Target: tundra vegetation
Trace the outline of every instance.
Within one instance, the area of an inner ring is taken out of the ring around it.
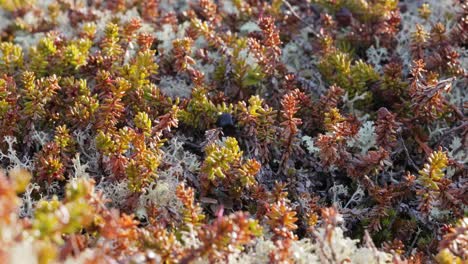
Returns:
[[[5,263],[405,263],[468,263],[468,233],[467,120],[468,5],[460,0],[269,0],[95,0],[0,0],[0,168],[0,259]]]

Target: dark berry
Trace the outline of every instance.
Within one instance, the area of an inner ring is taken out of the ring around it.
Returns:
[[[345,27],[350,25],[352,20],[352,14],[350,10],[346,8],[341,8],[336,14],[335,16],[337,21],[339,25]]]
[[[231,114],[227,113],[222,113],[218,118],[216,123],[218,127],[222,128],[223,130],[224,135],[229,136],[234,135],[235,133],[235,127],[234,120]]]

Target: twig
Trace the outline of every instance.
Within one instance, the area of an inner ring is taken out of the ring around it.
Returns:
[[[440,138],[435,145],[440,146],[441,142],[444,138],[452,133],[461,129],[468,128],[468,121],[464,121],[466,122],[462,122],[462,124],[445,132],[444,134],[440,136]]]
[[[421,233],[421,229],[418,228],[418,230],[408,250],[406,253],[407,256],[409,256],[416,243],[420,233]]]
[[[295,12],[292,5],[286,0],[283,0],[283,2],[285,5],[289,10],[292,14],[292,15],[302,22],[306,27],[310,28],[313,34],[317,36],[318,34],[313,28],[312,26],[311,26]]]
[[[401,142],[406,155],[408,160],[409,160],[410,164],[414,170],[415,169],[417,172],[419,169],[411,158],[408,150],[401,135],[401,133],[399,133],[399,138]]]
[[[299,16],[294,10],[292,6],[287,0],[283,0],[283,2],[293,15],[300,20],[300,21],[305,23],[305,21],[300,17]]]

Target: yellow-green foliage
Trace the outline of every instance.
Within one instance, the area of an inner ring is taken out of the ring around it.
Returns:
[[[176,189],[176,195],[183,205],[182,212],[184,225],[186,225],[181,228],[183,229],[195,228],[200,227],[206,217],[203,212],[203,210],[198,203],[195,202],[195,194],[193,189],[184,185],[186,184],[179,184]]]
[[[87,22],[82,25],[82,30],[84,34],[84,35],[90,39],[93,39],[96,33],[96,24],[93,22]]]
[[[330,83],[334,83],[338,84],[341,88],[349,89],[351,85],[351,81],[349,77],[351,73],[351,60],[350,56],[346,53],[337,51],[325,55],[318,66],[321,73]]]
[[[339,123],[344,121],[346,119],[340,114],[339,109],[335,108],[333,108],[329,110],[331,111],[325,113],[324,116],[324,125],[327,130],[327,131],[331,132],[334,130],[334,126]]]
[[[62,241],[62,234],[72,234],[92,223],[94,217],[93,208],[88,202],[89,196],[94,190],[94,186],[86,179],[82,178],[80,179],[76,179],[67,184],[65,191],[65,198],[62,203],[56,196],[50,201],[42,200],[38,205],[34,214],[33,228],[37,233],[34,234],[43,239],[49,239],[55,242],[59,242]]]
[[[142,188],[148,186],[152,181],[156,179],[156,171],[160,163],[161,158],[161,154],[159,150],[151,149],[145,146],[146,145],[142,145],[135,148],[136,152],[134,158],[130,160],[125,172],[129,182],[129,189],[134,192],[141,192]]]
[[[33,0],[0,0],[0,7],[5,9],[9,11],[14,11],[21,8],[24,8],[35,3],[37,1]]]
[[[110,170],[114,173],[116,177],[120,177],[123,172],[128,180],[128,186],[131,191],[136,192],[140,192],[142,188],[150,184],[156,177],[156,171],[161,161],[162,152],[159,149],[160,145],[158,141],[149,142],[155,136],[151,134],[151,121],[146,113],[141,112],[136,115],[134,121],[136,127],[142,132],[140,133],[129,127],[125,127],[116,131],[111,131],[107,132],[99,131],[96,137],[96,145],[99,150],[113,161],[110,164]]]
[[[88,86],[86,79],[76,79],[72,77],[62,79],[62,87],[76,87],[77,91],[77,94],[74,101],[73,101],[72,105],[68,106],[67,113],[67,117],[71,118],[74,124],[81,123],[86,124],[94,121],[93,118],[96,111],[99,107],[99,103],[97,94],[92,95],[91,90]]]
[[[233,76],[237,84],[241,89],[248,86],[257,84],[262,81],[266,77],[262,70],[258,65],[249,65],[245,56],[247,53],[247,38],[240,37],[233,42],[232,62],[233,64]],[[243,56],[242,52],[245,52]]]
[[[128,64],[124,65],[123,70],[123,74],[132,84],[134,89],[140,89],[144,86],[150,84],[149,77],[153,74],[157,74],[158,66],[155,61],[154,52],[156,51],[151,50],[142,51],[138,52],[135,58]]]
[[[248,101],[247,105],[245,101],[240,101],[236,106],[236,113],[238,118],[238,122],[241,127],[245,127],[248,134],[257,136],[261,142],[267,142],[273,139],[275,135],[275,131],[273,127],[275,111],[271,107],[264,105],[264,100],[257,96],[251,96]]]
[[[0,71],[5,72],[3,73],[13,74],[15,70],[22,67],[23,65],[23,54],[21,46],[13,44],[14,43],[8,42],[4,42],[0,43]]]
[[[105,37],[101,45],[102,46],[103,54],[107,56],[113,57],[117,57],[123,54],[123,50],[121,46],[119,44],[120,37],[119,36],[119,26],[116,24],[110,22],[106,26],[104,33],[105,33]]]
[[[429,189],[434,190],[439,190],[437,183],[439,181],[445,176],[444,171],[448,164],[448,159],[446,153],[440,150],[432,153],[428,159],[428,163],[425,164],[423,169],[419,171],[419,176],[420,174],[419,180],[422,185]]]
[[[251,96],[248,101],[249,104],[248,107],[244,101],[239,102],[237,106],[237,109],[251,117],[256,119],[268,112],[270,112],[271,108],[265,108],[262,106],[263,100],[257,95],[255,96]]]
[[[207,174],[209,180],[213,181],[217,178],[222,179],[226,177],[226,173],[231,170],[233,165],[239,162],[242,156],[242,152],[239,147],[236,138],[229,137],[225,139],[224,146],[222,146],[214,143],[206,147],[206,157],[203,166],[202,171]]]
[[[325,55],[320,62],[318,66],[321,73],[329,84],[336,84],[347,91],[348,91],[351,96],[362,93],[366,88],[368,83],[379,80],[379,76],[372,66],[360,60],[357,61],[352,64],[352,60],[349,54],[338,50]]]
[[[107,155],[118,154],[122,154],[129,149],[129,144],[134,136],[134,132],[127,127],[124,127],[116,133],[107,132],[99,131],[96,137],[96,144],[97,148]]]
[[[29,52],[30,62],[29,66],[30,70],[41,76],[45,75],[47,71],[47,67],[49,64],[49,58],[57,53],[57,48],[54,42],[53,35],[49,35],[41,39],[40,39],[37,45],[32,47]]]
[[[24,71],[21,77],[23,84],[23,96],[22,100],[24,105],[23,111],[24,115],[30,118],[35,119],[41,118],[45,116],[47,112],[46,106],[48,102],[50,102],[60,88],[58,84],[58,77],[54,75],[36,80],[34,72]]]
[[[70,132],[66,125],[61,125],[63,126],[57,126],[55,130],[54,141],[58,146],[61,150],[69,150],[71,146],[73,143],[73,139],[70,134]]]
[[[236,139],[232,137],[227,137],[223,143],[213,143],[207,146],[205,150],[206,154],[206,157],[202,165],[201,171],[209,181],[216,185],[220,182],[230,183],[224,187],[230,189],[232,193],[238,194],[243,188],[247,188],[256,185],[255,175],[259,172],[261,166],[260,163],[253,159],[243,161],[243,153],[240,148]]]
[[[353,88],[357,91],[361,91],[365,89],[367,83],[370,82],[379,80],[379,76],[372,66],[368,64],[361,60],[359,60],[355,62],[351,68],[351,77],[353,81]]]
[[[9,94],[10,94],[6,86],[7,85],[5,80],[4,79],[0,79],[0,118],[3,118],[10,108],[10,105],[8,101],[7,100]]]
[[[64,56],[65,58],[64,63],[65,65],[69,65],[73,67],[73,69],[77,69],[82,66],[86,65],[89,52],[90,49],[92,45],[93,44],[91,40],[87,39],[80,39],[71,42],[65,47],[64,52]]]
[[[192,98],[185,109],[181,110],[179,113],[179,117],[181,121],[192,126],[196,128],[203,129],[207,128],[213,125],[216,121],[219,114],[224,113],[231,113],[233,110],[233,106],[224,104],[216,105],[208,98],[207,93],[205,89],[200,87],[196,87],[192,92]]]
[[[50,73],[61,74],[68,72],[77,70],[81,67],[87,64],[88,55],[93,43],[89,38],[80,38],[63,43],[59,47],[55,42],[56,40],[63,41],[53,34],[51,33],[40,39],[37,45],[30,48],[29,53],[29,69],[34,72],[39,76],[44,76],[50,74]]]
[[[435,258],[438,264],[462,264],[464,263],[462,259],[452,254],[448,248],[441,250],[436,256]]]
[[[386,17],[391,11],[395,10],[398,6],[398,0],[376,0],[378,1],[370,0],[338,0],[334,1],[326,0],[311,0],[314,2],[325,8],[332,13],[337,13],[341,8],[346,8],[354,14],[362,21],[377,21],[382,18]]]
[[[140,112],[135,116],[134,120],[135,126],[140,129],[144,132],[146,133],[150,133],[152,127],[152,123],[147,113],[145,112]]]

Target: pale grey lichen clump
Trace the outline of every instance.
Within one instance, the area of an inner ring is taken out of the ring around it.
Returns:
[[[303,239],[293,242],[292,246],[293,256],[295,263],[306,264],[335,263],[362,263],[379,264],[392,263],[392,255],[378,250],[372,244],[363,246],[358,246],[359,241],[350,239],[345,236],[341,228],[334,228],[332,239],[328,242],[325,234],[325,230],[321,229],[317,229],[317,241],[312,241],[309,239]],[[269,259],[269,255],[272,251],[277,250],[276,246],[269,240],[263,240],[259,239],[251,250],[244,253],[236,254],[229,257],[228,263],[237,264],[243,263],[254,264],[268,263]]]
[[[410,49],[411,35],[415,30],[417,25],[422,26],[428,33],[432,25],[439,22],[443,24],[448,31],[454,26],[455,26],[452,19],[450,19],[453,15],[462,11],[460,6],[455,4],[455,2],[450,0],[445,0],[437,1],[439,0],[424,1],[430,6],[431,16],[427,19],[418,16],[419,11],[418,10],[422,3],[418,1],[413,1],[409,0],[404,2],[406,10],[401,16],[401,24],[402,28],[398,34],[398,45],[396,49],[399,56],[404,62],[405,70],[409,71],[409,68],[411,64],[411,58]]]

